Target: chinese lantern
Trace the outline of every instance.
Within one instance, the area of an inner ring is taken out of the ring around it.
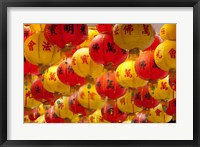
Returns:
[[[142,108],[138,107],[134,104],[134,98],[133,100],[135,93],[136,95],[136,91],[134,90],[128,89],[128,90],[125,95],[117,99],[117,105],[119,109],[123,112],[130,113],[134,113],[142,111]]]
[[[173,115],[171,116],[176,115],[176,98],[173,99],[168,102],[168,106],[166,110],[166,113],[169,115]]]
[[[41,103],[42,102],[38,101],[34,98],[33,97],[31,91],[31,84],[34,79],[38,77],[31,77],[31,79],[27,80],[25,78],[24,85],[24,107],[27,108],[31,108],[31,109],[36,107],[40,105]]]
[[[24,41],[30,36],[33,34],[30,28],[30,26],[25,26],[24,24]]]
[[[89,54],[89,48],[82,48],[78,50],[73,54],[72,59],[72,67],[75,73],[80,76],[83,77],[87,77],[89,76],[93,78],[97,78],[99,76],[104,73],[104,69],[103,65],[98,64],[94,62],[91,58]]]
[[[45,121],[48,123],[64,123],[64,119],[59,117],[55,114],[54,106],[51,106],[47,111],[45,114]]]
[[[127,116],[128,117],[127,113],[125,113],[120,110],[119,109],[117,105],[117,103],[118,102],[114,101],[111,103],[107,103],[101,110],[102,115],[103,119],[104,119],[112,123],[121,123],[126,120]]]
[[[88,83],[80,87],[79,91],[78,92],[78,102],[84,107],[90,109],[101,109],[105,104],[105,102],[97,92],[94,84]]]
[[[157,46],[156,51],[155,49],[154,56],[155,62],[158,67],[163,70],[168,71],[171,69],[176,69],[176,41],[172,41],[166,40],[164,42]]]
[[[66,51],[65,54],[66,57],[70,57],[71,58],[76,51],[82,47],[79,45],[76,46],[73,46],[71,50],[70,51]]]
[[[88,26],[85,24],[47,24],[45,27],[44,31],[46,39],[52,44],[54,44],[61,48],[65,48],[66,46],[70,47],[81,44],[86,38],[88,34]]]
[[[24,58],[24,75],[29,75],[27,74],[31,75],[30,74],[38,75],[40,73],[38,69],[38,66],[30,63],[30,62],[25,59],[27,58]]]
[[[81,44],[79,45],[82,47],[89,47],[90,43],[94,37],[98,35],[99,34],[95,27],[89,27],[88,34],[88,35],[85,41]]]
[[[153,29],[152,25],[148,24],[116,24],[113,29],[113,33],[114,41],[120,48],[127,49],[129,50],[137,48],[141,50],[142,50],[148,47],[153,43],[154,39],[155,33]]]
[[[128,60],[124,62],[119,65],[116,70],[116,79],[118,83],[124,87],[136,88],[141,87],[142,87],[147,84],[148,81],[141,79],[137,74],[135,70],[135,61],[129,60]]]
[[[101,111],[99,108],[98,110],[97,110],[92,114],[88,116],[88,122],[91,123],[100,123],[104,122],[104,120],[102,116]]]
[[[37,109],[34,108],[30,114],[28,115],[30,120],[33,121],[35,121],[39,116],[40,118],[40,114]]]
[[[69,109],[75,114],[80,114],[86,116],[87,116],[94,112],[94,110],[91,110],[87,109],[80,104],[78,100],[78,93],[76,92],[70,96],[69,101]]]
[[[72,94],[70,92],[70,86],[62,83],[59,79],[57,75],[57,67],[59,66],[51,66],[51,67],[47,69],[44,73],[43,78],[43,85],[46,90],[52,93],[59,93],[63,95],[68,95]]]
[[[116,99],[122,96],[126,93],[127,89],[123,87],[117,82],[115,74],[115,71],[109,71],[107,72],[101,76],[96,80],[96,89],[100,96],[101,94],[101,97],[106,98],[106,97],[112,99]]]
[[[148,118],[147,114],[143,112],[140,112],[136,114],[132,121],[134,123],[149,123],[148,119],[146,118]]]
[[[166,24],[162,26],[160,30],[160,35],[163,40],[171,40],[175,41],[176,39],[176,24]]]
[[[53,45],[52,45],[45,39],[44,34],[43,32],[39,32],[34,34],[28,38],[26,39],[24,47],[24,55],[27,60],[31,63],[37,65],[49,65],[54,64],[60,61],[62,56],[61,52],[59,48]]]
[[[174,98],[175,94],[175,93],[171,88],[169,84],[169,76],[166,77],[166,78],[159,80],[158,81],[156,84],[152,83],[149,83],[148,88],[149,92],[151,96],[158,100],[169,100],[173,98]]]
[[[139,57],[136,60],[135,64],[135,68],[137,75],[141,78],[145,80],[156,80],[165,78],[168,74],[169,73],[159,68],[156,64],[154,58],[154,52],[150,51],[144,51],[146,52],[141,53]]]
[[[96,27],[99,33],[112,33],[112,26],[113,28],[112,24],[96,24]]]
[[[37,100],[41,102],[47,101],[49,102],[53,102],[54,104],[55,99],[53,93],[49,92],[43,87],[42,78],[42,77],[39,78],[33,81],[33,83],[31,85],[31,92],[33,97]]]
[[[169,122],[172,118],[172,116],[168,115],[165,111],[162,106],[162,104],[160,104],[154,108],[151,108],[149,111],[148,116],[148,120],[154,123],[165,123]]]
[[[159,103],[159,101],[158,101],[150,95],[148,88],[148,86],[146,85],[143,87],[138,88],[134,96],[133,97],[135,105],[139,107],[144,107],[150,109],[148,108],[153,108],[157,106]]]
[[[57,75],[60,81],[65,84],[72,86],[79,85],[83,85],[84,83],[84,78],[77,75],[74,71],[72,67],[72,63],[71,58],[67,58],[67,59],[61,62],[58,66],[57,71]]]
[[[114,67],[115,68],[127,58],[128,54],[129,53],[120,48],[114,43],[112,34],[100,34],[98,35],[92,39],[92,40],[89,47],[89,52],[91,57],[96,63],[103,64],[105,67],[110,66]]]
[[[158,45],[162,42],[163,42],[159,35],[155,35],[154,41],[153,42],[150,46],[143,50],[143,51],[154,50],[155,50]]]
[[[41,32],[42,31],[43,32],[46,24],[30,24],[31,31],[35,33]]]
[[[54,107],[55,111],[54,109],[56,115],[61,118],[67,118],[72,119],[78,116],[79,115],[74,114],[69,108],[69,98],[68,96],[64,96],[56,100],[55,104],[54,102]]]
[[[172,69],[169,71],[169,84],[171,88],[175,91],[176,91],[176,71]]]
[[[41,116],[37,118],[34,122],[37,123],[46,123],[45,116],[46,115],[41,115]]]

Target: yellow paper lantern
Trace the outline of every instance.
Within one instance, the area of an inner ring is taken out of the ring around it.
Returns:
[[[46,90],[53,93],[59,93],[63,95],[69,95],[71,94],[71,90],[70,86],[62,83],[59,79],[57,75],[57,67],[59,66],[52,66],[46,70],[45,71],[43,78],[43,85]]]
[[[31,31],[37,33],[43,31],[44,31],[45,25],[46,24],[30,24]]]
[[[142,111],[143,109],[138,107],[134,104],[134,100],[133,97],[136,92],[136,91],[129,89],[128,90],[125,95],[120,98],[117,99],[117,105],[119,109],[123,112],[130,113],[134,113]]]
[[[160,104],[154,108],[151,108],[149,111],[148,115],[148,119],[150,122],[157,123],[166,123],[170,121],[171,119],[172,121],[172,116],[168,115],[165,111],[162,106],[162,104]]]
[[[41,103],[42,105],[42,103],[38,101],[34,98],[32,96],[31,89],[31,85],[33,81],[38,77],[36,76],[32,77],[28,79],[25,79],[24,84],[24,107],[34,109],[32,108],[38,107]]]
[[[61,118],[66,118],[73,119],[77,117],[79,115],[74,114],[71,110],[70,112],[69,105],[69,98],[68,96],[64,96],[60,98],[55,101],[54,106],[54,110],[56,115]]]
[[[154,53],[154,57],[156,65],[163,70],[168,71],[171,69],[176,69],[176,41],[173,41],[167,40],[162,43],[158,45]]]
[[[62,53],[60,48],[51,44],[46,40],[43,32],[38,32],[40,33],[36,33],[26,39],[24,46],[24,55],[27,60],[31,63],[37,65],[49,65],[54,64],[60,61],[62,57]]]
[[[90,76],[94,78],[96,78],[102,74],[103,74],[105,70],[104,69],[103,65],[95,63],[91,58],[89,54],[89,48],[82,48],[78,50],[73,54],[72,59],[72,67],[74,71],[78,75],[82,77],[85,77]]]
[[[79,91],[78,92],[78,100],[81,105],[86,108],[91,109],[100,109],[104,106],[105,102],[97,92],[94,84],[88,83],[80,87]]]
[[[159,100],[169,100],[174,98],[176,94],[176,92],[172,90],[172,89],[169,84],[169,76],[166,77],[166,78],[159,80],[158,81],[158,82],[154,84],[151,83],[150,82],[148,87],[150,95],[156,99]]]
[[[176,24],[166,24],[162,26],[160,30],[160,35],[163,40],[174,40],[175,42],[176,38]]]
[[[85,41],[81,44],[79,45],[82,47],[89,47],[89,45],[92,40],[95,36],[99,34],[95,27],[89,27],[88,34],[88,36]]]
[[[114,42],[121,48],[130,50],[136,48],[142,50],[148,47],[152,44],[154,40],[155,32],[151,24],[116,24],[113,29],[113,34]]]
[[[104,122],[104,120],[101,113],[101,109],[97,109],[94,113],[88,116],[88,122],[91,123],[100,123]]]
[[[147,84],[148,81],[142,79],[138,77],[136,72],[135,69],[135,61],[129,60],[128,60],[124,62],[119,65],[116,70],[116,78],[119,84],[123,86],[123,87],[127,87],[134,88],[142,87]]]

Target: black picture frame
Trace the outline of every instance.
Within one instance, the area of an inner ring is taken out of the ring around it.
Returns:
[[[187,147],[198,146],[200,145],[199,139],[200,139],[199,135],[200,129],[199,125],[200,121],[200,109],[199,90],[200,78],[199,80],[200,70],[199,65],[200,67],[200,54],[199,50],[200,34],[200,4],[199,0],[113,0],[95,0],[97,1],[89,0],[26,0],[0,0],[0,82],[0,145],[3,146],[13,146],[11,147],[18,146],[44,146],[48,145],[55,146],[115,146],[139,146],[143,147],[150,146],[168,146],[172,147],[177,146]],[[7,59],[7,8],[10,7],[86,7],[91,7],[193,7],[193,113],[193,140],[188,141],[186,140],[136,140],[128,140],[124,141],[120,140],[115,141],[109,140],[87,140],[83,141],[79,140],[67,140],[69,141],[57,140],[42,141],[34,140],[36,141],[28,140],[7,140]]]

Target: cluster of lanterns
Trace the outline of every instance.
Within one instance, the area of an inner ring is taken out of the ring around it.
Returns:
[[[176,121],[176,24],[164,24],[160,30],[159,35],[155,32],[151,24],[98,24],[94,27],[89,27],[85,24],[26,24],[24,27],[24,123],[33,123],[167,123]]]

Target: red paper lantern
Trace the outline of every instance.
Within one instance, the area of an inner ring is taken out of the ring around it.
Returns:
[[[135,68],[137,75],[141,78],[145,80],[156,80],[165,78],[168,74],[169,73],[165,71],[160,69],[156,64],[154,58],[154,52],[150,51],[146,51],[142,53],[137,59],[135,63]]]
[[[77,75],[74,71],[72,67],[72,62],[71,58],[67,58],[66,60],[61,62],[58,67],[57,70],[57,75],[60,81],[65,84],[72,86],[79,85],[83,85],[85,80],[84,79],[84,78]]]
[[[146,86],[139,88],[137,88],[137,90],[136,95],[135,93],[133,97],[134,101],[134,104],[139,107],[152,108],[156,107],[159,103],[159,101],[158,101],[150,95],[147,84]]]
[[[128,116],[127,113],[125,113],[119,110],[119,109],[117,105],[116,101],[112,101],[114,102],[108,103],[101,109],[102,116],[103,118],[104,119],[110,122],[115,123],[120,123],[124,121],[125,121]]]
[[[42,81],[42,77],[39,78],[34,81],[33,82],[31,86],[31,92],[33,97],[37,100],[41,102],[46,101],[51,102],[53,104],[56,99],[57,98],[55,98],[53,93],[47,91],[43,86]]]
[[[85,108],[79,103],[77,98],[78,94],[76,91],[75,93],[70,96],[69,101],[69,109],[75,114],[82,114],[83,116],[87,116],[93,113],[95,110],[90,110]]]
[[[61,48],[63,48],[68,44],[69,46],[73,46],[81,44],[86,38],[88,34],[88,26],[85,24],[48,24],[45,26],[44,33],[46,38],[51,44],[55,44]]]
[[[97,24],[96,27],[99,33],[112,33],[112,24]]]
[[[155,37],[153,43],[152,42],[151,46],[147,47],[149,48],[144,49],[144,51],[153,50],[157,49],[156,48],[162,41],[161,37],[159,35],[155,35]]]
[[[51,106],[47,111],[45,114],[45,119],[47,123],[64,123],[64,119],[60,118],[55,114],[54,110],[54,106]]]
[[[96,63],[103,64],[104,66],[108,66],[111,65],[115,68],[120,64],[127,58],[128,54],[128,52],[123,49],[119,48],[114,42],[112,34],[100,34],[93,38],[93,39],[90,44],[89,48],[89,52],[91,57]]]
[[[32,64],[25,59],[27,58],[24,58],[24,75],[31,74],[38,75],[40,73],[38,69],[38,66],[33,64]]]
[[[166,112],[168,115],[175,115],[176,113],[176,98],[175,98],[171,100],[170,100],[168,104],[168,106]]]
[[[122,96],[126,93],[127,89],[118,84],[117,80],[116,82],[115,71],[108,71],[108,72],[101,76],[96,80],[96,89],[99,95],[105,98],[106,97],[110,98],[111,99],[116,99]]]

